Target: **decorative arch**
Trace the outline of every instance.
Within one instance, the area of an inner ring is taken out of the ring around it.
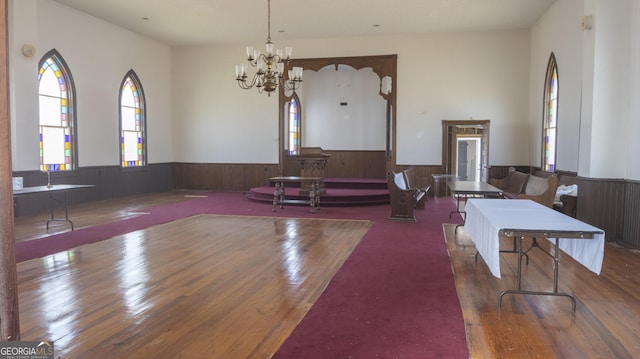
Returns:
[[[395,158],[396,108],[397,66],[397,55],[390,55],[347,57],[325,58],[294,59],[290,61],[289,67],[299,66],[306,70],[317,71],[327,66],[335,66],[337,71],[339,65],[346,65],[358,70],[365,68],[369,68],[380,77],[380,86],[379,95],[387,101],[386,112],[386,162],[387,171],[395,167]],[[279,116],[279,133],[283,133],[285,126],[285,105],[294,94],[287,95],[282,87],[279,88],[279,107],[280,111]],[[282,170],[283,160],[283,154],[285,154],[285,140],[280,135],[279,148],[281,148],[279,162],[280,170]],[[302,122],[301,126],[305,126]]]

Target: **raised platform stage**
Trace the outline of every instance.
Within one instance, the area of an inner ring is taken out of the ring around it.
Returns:
[[[386,179],[360,178],[324,178],[326,193],[320,196],[320,207],[347,206],[380,205],[389,203],[389,194]],[[272,204],[274,193],[274,184],[270,182],[268,186],[252,188],[249,192],[244,193],[246,197],[251,200]],[[308,194],[298,195],[298,189],[293,185],[287,187],[287,198],[294,199],[308,199]]]

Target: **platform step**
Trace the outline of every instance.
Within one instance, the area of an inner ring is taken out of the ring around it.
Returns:
[[[320,196],[320,201],[321,207],[346,206],[380,205],[389,203],[389,193],[387,187],[386,180],[382,179],[365,179],[343,178],[325,178],[325,183],[326,193]],[[250,200],[266,203],[273,203],[274,188],[274,184],[272,182],[267,186],[253,188],[248,192],[244,194]],[[303,201],[308,200],[308,194],[298,194],[296,186],[292,182],[291,186],[287,185],[287,198],[293,200],[299,200]]]

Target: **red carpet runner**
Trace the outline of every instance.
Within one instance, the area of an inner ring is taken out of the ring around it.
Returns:
[[[442,223],[451,222],[448,215],[453,206],[450,200],[430,201],[424,210],[416,210],[417,223],[389,222],[390,206],[346,207],[324,208],[312,215],[305,206],[289,206],[271,213],[271,206],[246,200],[241,193],[210,193],[208,197],[148,209],[149,214],[116,222],[24,242],[16,243],[16,255],[19,262],[59,252],[77,246],[102,240],[180,218],[202,213],[260,216],[311,217],[342,219],[368,219],[374,221],[373,225],[298,326],[274,356],[279,359],[286,358],[468,358],[464,326],[442,230]]]

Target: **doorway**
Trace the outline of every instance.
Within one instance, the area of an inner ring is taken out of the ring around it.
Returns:
[[[462,180],[481,182],[485,182],[488,180],[489,158],[489,138],[490,120],[443,120],[442,157],[442,168],[444,174],[458,176]]]
[[[478,181],[481,177],[481,137],[459,137],[457,140],[456,176],[461,180],[468,181]]]

